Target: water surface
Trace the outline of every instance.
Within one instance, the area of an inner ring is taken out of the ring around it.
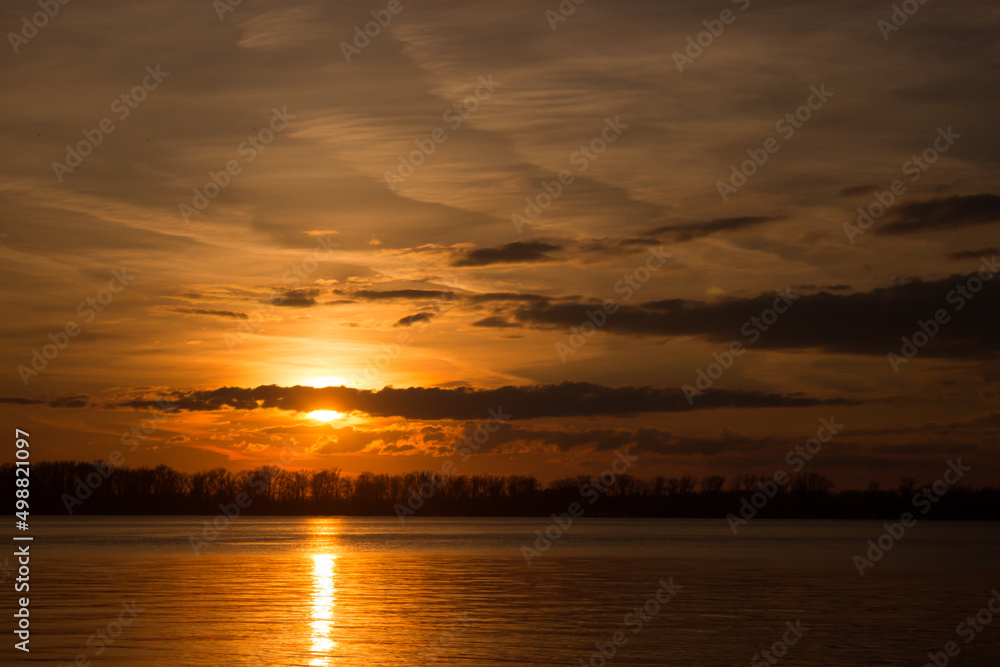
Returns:
[[[616,631],[621,643],[607,665],[730,665],[771,664],[757,654],[788,634],[787,622],[807,629],[777,665],[925,665],[928,651],[941,651],[947,641],[957,641],[962,651],[951,663],[965,667],[1000,665],[1000,619],[987,626],[967,645],[955,626],[984,607],[1000,583],[1000,526],[995,523],[919,523],[861,577],[851,559],[883,532],[880,522],[792,521],[754,520],[735,537],[723,520],[579,519],[528,566],[521,549],[552,524],[544,519],[410,518],[404,526],[395,518],[238,518],[195,551],[191,539],[207,537],[201,517],[36,518],[31,567],[32,650],[30,656],[2,646],[3,664],[71,665],[80,656],[97,666],[262,665],[314,666],[395,665],[559,665],[602,664],[598,644],[610,650]],[[655,596],[671,579],[679,591],[662,605]],[[14,605],[8,579],[1,602],[8,620]]]

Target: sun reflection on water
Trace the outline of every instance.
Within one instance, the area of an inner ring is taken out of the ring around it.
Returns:
[[[335,574],[336,556],[329,554],[318,554],[313,556],[314,564],[314,578],[311,622],[312,634],[312,652],[314,659],[308,664],[314,667],[321,667],[331,665],[330,655],[338,643],[331,639],[334,626],[335,586]]]

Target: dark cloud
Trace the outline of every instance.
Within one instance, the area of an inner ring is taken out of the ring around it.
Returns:
[[[788,310],[771,325],[759,322],[762,312],[772,307],[778,297],[773,292],[752,298],[703,302],[675,299],[622,307],[608,318],[600,331],[624,335],[655,336],[699,336],[722,343],[738,340],[763,348],[782,349],[818,348],[831,352],[883,355],[899,349],[902,336],[911,336],[920,322],[931,319],[939,308],[949,312],[951,320],[940,327],[940,332],[920,353],[924,356],[953,357],[995,356],[1000,349],[1000,340],[996,333],[1000,318],[1000,280],[981,281],[976,273],[927,282],[915,280],[902,284],[854,294],[793,294]],[[568,328],[589,321],[588,313],[601,308],[597,303],[541,302],[517,306],[505,320],[495,313],[497,322],[515,322],[530,328]],[[965,299],[960,292],[970,280],[983,286],[971,299]],[[758,330],[760,334],[757,341],[749,341],[744,331]],[[480,321],[480,326],[489,326],[488,319]]]
[[[662,245],[662,241],[652,236],[646,237],[617,237],[589,239],[579,242],[577,246],[579,251],[609,254],[630,254],[641,251],[650,246]]]
[[[891,234],[907,234],[929,229],[951,229],[961,227],[986,224],[1000,221],[1000,197],[992,194],[982,194],[969,196],[956,196],[906,204],[891,212],[891,220],[877,228],[878,233]]]
[[[526,294],[510,292],[496,292],[492,293],[484,293],[469,295],[466,300],[472,303],[495,302],[546,302],[550,300],[549,297],[533,294]]]
[[[984,257],[992,257],[993,255],[1000,254],[1000,248],[994,247],[988,247],[977,250],[970,250],[953,252],[948,256],[952,259],[955,260],[978,259]]]
[[[510,292],[497,292],[473,294],[459,294],[455,292],[413,289],[384,290],[383,291],[367,290],[360,290],[353,292],[342,290],[334,290],[334,294],[345,295],[357,300],[377,302],[406,301],[419,302],[442,301],[461,301],[472,304],[515,302],[536,303],[550,301],[549,297],[533,294]]]
[[[473,322],[472,326],[487,328],[516,328],[520,325],[516,323],[508,321],[501,317],[491,316]]]
[[[247,314],[240,312],[220,310],[214,310],[193,308],[181,307],[171,309],[175,312],[186,314],[212,316],[221,318],[246,319],[248,318]]]
[[[539,241],[531,241],[527,242],[512,242],[499,247],[477,248],[464,252],[451,263],[453,267],[475,267],[499,264],[532,263],[550,261],[555,260],[548,253],[560,249],[560,245]]]
[[[400,289],[383,291],[367,290],[358,290],[348,294],[356,299],[368,301],[405,301],[410,300],[417,301],[455,298],[456,294],[451,291],[443,291],[412,289]],[[341,290],[336,290],[335,293],[346,294]]]
[[[610,450],[625,446],[666,455],[684,455],[699,454],[712,456],[723,453],[785,451],[796,445],[802,444],[803,438],[779,436],[749,437],[726,428],[717,434],[701,436],[681,435],[657,428],[621,429],[590,429],[582,430],[526,429],[507,424],[486,443],[487,450],[508,441],[538,442],[565,450],[582,446],[592,447],[598,450]],[[893,452],[925,453],[940,451],[940,437],[954,438],[959,432],[975,440],[975,433],[988,429],[1000,427],[1000,413],[993,413],[950,423],[923,422],[899,428],[849,428],[851,438],[866,440],[871,449],[881,451],[886,436],[900,436],[921,435],[930,437],[928,441],[892,445]],[[838,441],[829,445],[823,452],[832,452],[838,448],[855,453],[863,447],[857,442],[845,443],[838,435]],[[475,428],[479,424],[471,424],[465,428]]]
[[[633,236],[617,236],[582,238],[566,236],[552,236],[531,241],[513,242],[497,247],[474,248],[455,252],[450,266],[457,267],[475,267],[504,264],[540,263],[560,261],[564,258],[551,255],[553,251],[562,250],[567,258],[587,253],[597,255],[602,259],[644,253],[648,247],[670,243],[680,243],[722,232],[741,230],[787,219],[783,216],[747,216],[688,222],[660,226]]]
[[[77,395],[75,396],[71,396],[63,397],[50,401],[50,405],[53,407],[70,408],[85,408],[90,406],[90,397],[83,395]]]
[[[704,221],[658,227],[648,232],[649,236],[667,236],[672,243],[680,243],[722,232],[739,230],[763,225],[770,222],[784,220],[784,216],[746,216],[744,217],[720,218]]]
[[[76,395],[47,399],[32,399],[13,397],[0,397],[0,403],[26,406],[31,405],[40,405],[49,407],[64,408],[83,408],[91,406],[90,397],[86,395]]]
[[[851,290],[851,286],[846,284],[824,285],[806,284],[804,285],[799,285],[793,286],[793,289],[805,291],[820,291],[824,290],[829,291],[847,291]]]
[[[315,297],[320,294],[320,289],[293,289],[271,299],[269,302],[274,305],[288,307],[309,307],[317,305]]]
[[[879,189],[879,187],[875,185],[857,185],[853,186],[848,186],[841,189],[839,194],[843,197],[852,197],[872,193]]]
[[[647,413],[678,412],[696,409],[788,407],[849,404],[843,399],[824,400],[798,395],[765,394],[760,392],[714,389],[701,396],[693,408],[679,388],[629,387],[611,387],[579,382],[565,382],[557,385],[508,386],[497,389],[447,388],[387,388],[377,391],[336,387],[318,388],[297,386],[289,387],[269,385],[252,388],[224,387],[214,390],[197,390],[174,393],[167,401],[174,409],[190,411],[208,411],[229,408],[243,410],[271,408],[301,412],[323,409],[334,409],[344,412],[361,412],[373,416],[428,420],[483,420],[488,418],[490,410],[502,410],[512,421],[546,417],[571,417],[609,415],[625,416]],[[119,402],[114,407],[145,409],[162,406],[159,402],[143,399]]]
[[[782,445],[785,450],[796,444],[801,444],[801,439],[787,438],[751,438],[725,430],[716,436],[686,436],[655,428],[640,428],[635,430],[606,428],[578,430],[527,429],[505,424],[482,446],[481,452],[502,451],[512,445],[531,445],[554,446],[561,451],[583,448],[606,451],[627,447],[633,452],[666,455],[698,455],[713,456],[725,452],[757,450],[768,451]],[[479,424],[474,422],[464,425],[465,436],[471,436]]]
[[[408,327],[419,322],[429,322],[435,315],[435,313],[425,311],[401,318],[395,323],[394,327]]]

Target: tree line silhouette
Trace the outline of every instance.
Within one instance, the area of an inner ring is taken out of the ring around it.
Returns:
[[[742,498],[751,498],[769,478],[763,475],[741,474],[728,479],[722,476],[641,479],[624,473],[607,482],[585,476],[560,478],[544,486],[530,475],[444,475],[422,471],[391,475],[365,472],[349,477],[336,468],[318,471],[292,471],[269,465],[237,473],[220,468],[192,473],[181,473],[167,466],[110,468],[109,464],[62,461],[33,463],[30,478],[30,509],[32,514],[67,515],[214,515],[242,494],[250,501],[240,512],[253,515],[396,515],[398,506],[418,508],[408,514],[420,516],[543,516],[565,512],[571,503],[580,502],[586,509],[586,516],[715,518],[738,512]],[[798,473],[757,511],[757,517],[880,519],[896,518],[913,509],[912,498],[923,489],[913,478],[903,478],[895,489],[883,489],[875,482],[863,490],[835,490],[832,482],[816,472]],[[1000,520],[1000,489],[992,487],[972,488],[959,485],[950,489],[935,505],[931,518]],[[15,489],[15,464],[0,464],[0,475],[4,488]],[[592,505],[581,501],[581,489],[599,484],[599,497]],[[4,495],[9,515],[15,511],[13,492]]]

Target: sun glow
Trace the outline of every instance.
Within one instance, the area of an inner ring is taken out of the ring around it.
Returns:
[[[348,380],[341,376],[316,376],[305,380],[302,385],[317,388],[344,386],[348,386],[349,384]]]
[[[343,417],[344,416],[341,412],[326,410],[317,410],[311,412],[306,415],[308,418],[323,422],[329,422]]]

